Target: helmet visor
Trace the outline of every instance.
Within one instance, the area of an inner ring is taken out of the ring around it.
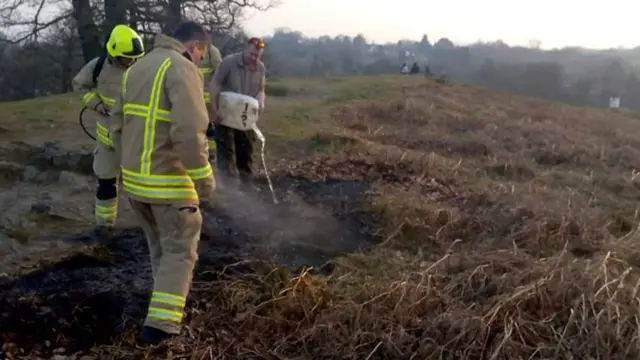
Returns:
[[[142,41],[140,37],[133,37],[131,43],[131,49],[127,51],[123,51],[121,56],[123,57],[130,58],[135,58],[140,57],[145,54],[144,53],[144,47]]]

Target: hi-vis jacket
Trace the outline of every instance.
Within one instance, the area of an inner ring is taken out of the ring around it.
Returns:
[[[211,102],[211,95],[209,91],[209,85],[213,78],[213,74],[216,69],[222,61],[221,52],[214,46],[209,44],[208,50],[205,54],[204,58],[200,64],[200,72],[202,73],[204,81],[204,95],[205,101],[208,106]]]
[[[122,90],[111,117],[111,131],[115,149],[120,155],[124,191],[135,200],[147,203],[189,205],[199,204],[196,182],[213,183],[213,173],[208,158],[208,146],[205,133],[209,122],[203,95],[202,78],[197,66],[189,59],[185,47],[176,40],[164,35],[157,35],[154,49],[129,68],[122,78]]]
[[[73,87],[75,91],[85,90],[86,92],[83,97],[83,103],[88,109],[95,110],[102,103],[106,111],[110,111],[114,105],[120,91],[122,77],[126,69],[115,64],[108,58],[105,61],[102,69],[97,80],[97,85],[93,81],[93,72],[99,58],[95,58],[87,63],[72,80]],[[109,124],[107,116],[99,114],[99,119],[96,123],[96,139],[107,146],[112,147],[113,143],[109,133]]]

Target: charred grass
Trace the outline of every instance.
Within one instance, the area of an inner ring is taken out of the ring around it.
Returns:
[[[98,346],[90,351],[95,357],[108,359],[157,358],[222,359],[636,359],[640,358],[639,271],[636,171],[640,166],[640,144],[635,135],[640,129],[639,121],[619,113],[573,107],[502,94],[481,89],[405,77],[367,80],[374,85],[384,81],[385,97],[373,100],[370,91],[352,101],[327,100],[322,119],[329,124],[313,136],[324,150],[311,156],[282,156],[277,173],[308,178],[355,180],[373,185],[365,210],[380,220],[372,225],[378,244],[373,251],[336,258],[329,275],[318,275],[311,269],[293,272],[261,263],[245,261],[223,267],[212,275],[198,274],[191,296],[186,335],[179,341],[148,350],[136,349],[132,332],[116,342],[117,346]],[[311,122],[318,113],[309,111]]]

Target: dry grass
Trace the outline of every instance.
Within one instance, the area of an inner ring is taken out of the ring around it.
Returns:
[[[384,225],[378,230],[379,246],[371,252],[336,259],[333,273],[327,277],[305,271],[298,275],[260,263],[243,263],[230,266],[219,274],[201,275],[191,294],[187,342],[167,344],[152,350],[140,351],[133,346],[133,336],[126,337],[119,346],[94,349],[100,358],[283,359],[638,359],[640,355],[639,235],[636,228],[638,192],[634,176],[640,165],[640,143],[636,138],[640,125],[637,119],[613,112],[555,104],[458,85],[439,84],[419,78],[360,79],[345,92],[349,97],[366,80],[371,88],[384,83],[385,91],[375,97],[370,92],[353,101],[329,99],[321,110],[308,111],[326,120],[320,138],[339,143],[341,152],[318,153],[310,157],[284,156],[278,171],[310,177],[354,179],[374,184],[368,210],[377,214]]]

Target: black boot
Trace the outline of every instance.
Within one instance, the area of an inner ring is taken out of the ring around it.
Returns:
[[[143,326],[140,336],[140,342],[146,345],[157,345],[163,341],[171,338],[175,336],[174,334],[170,334],[158,329],[148,326]]]
[[[91,234],[92,243],[106,246],[110,244],[113,238],[114,228],[111,226],[101,225],[97,225],[94,229]]]

